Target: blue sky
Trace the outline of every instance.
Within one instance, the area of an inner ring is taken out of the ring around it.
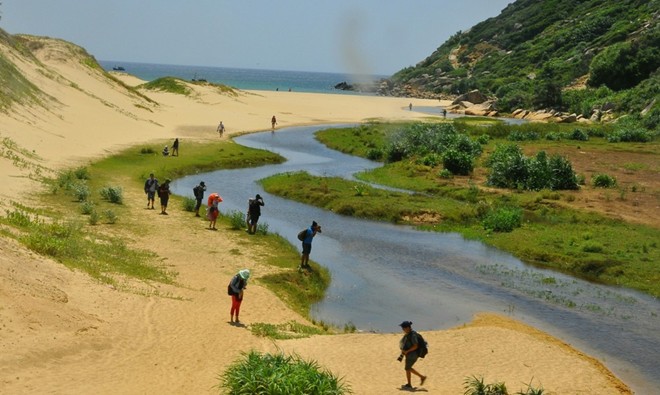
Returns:
[[[2,15],[0,27],[11,34],[24,33],[65,39],[83,47],[99,60],[284,70],[317,71],[389,75],[405,67],[414,65],[429,55],[452,35],[490,17],[495,16],[513,0],[411,0],[407,1],[379,0],[265,0],[261,1],[187,0],[3,0],[0,8]]]

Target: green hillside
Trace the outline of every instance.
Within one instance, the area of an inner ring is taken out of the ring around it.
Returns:
[[[456,95],[475,89],[498,98],[497,109],[508,113],[518,108],[535,109],[550,108],[590,116],[595,108],[609,108],[619,115],[629,113],[648,128],[655,129],[660,125],[660,34],[660,0],[518,0],[505,8],[500,15],[477,24],[468,31],[456,33],[427,58],[415,66],[398,71],[391,79],[399,86],[407,85],[420,92],[430,92],[440,95]]]

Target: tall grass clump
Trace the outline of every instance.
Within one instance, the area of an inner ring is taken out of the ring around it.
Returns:
[[[77,181],[70,185],[71,191],[76,201],[83,202],[87,201],[91,193],[89,188],[86,182],[82,181]]]
[[[245,229],[246,227],[246,215],[242,212],[238,210],[233,210],[228,213],[228,216],[230,221],[230,225],[232,230],[238,230]]]
[[[196,200],[190,197],[183,197],[182,200],[182,206],[184,210],[185,211],[190,212],[194,212],[195,210],[196,204]]]
[[[615,178],[609,175],[600,173],[602,174],[597,174],[592,177],[592,183],[594,187],[606,188],[610,188],[615,187],[617,183]]]
[[[483,377],[477,378],[476,376],[472,376],[465,379],[464,384],[465,391],[463,395],[509,395],[505,382],[491,383],[485,383]],[[534,388],[531,384],[528,384],[526,389],[516,392],[515,395],[544,395],[544,388]]]
[[[102,197],[112,203],[119,204],[123,204],[123,191],[121,187],[117,186],[109,186],[101,189],[100,194]]]
[[[321,367],[314,361],[306,361],[297,356],[286,356],[282,354],[262,354],[255,351],[243,353],[241,359],[229,366],[227,370],[219,377],[220,382],[217,388],[222,392],[234,395],[306,395],[310,394],[321,395],[338,395],[352,393],[349,386],[341,379]]]
[[[522,222],[522,210],[515,207],[500,207],[489,212],[482,222],[485,229],[495,232],[511,232],[516,228],[520,227]]]

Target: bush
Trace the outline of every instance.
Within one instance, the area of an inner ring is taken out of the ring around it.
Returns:
[[[95,210],[93,210],[90,214],[89,218],[88,220],[90,225],[95,225],[99,223],[100,217],[99,213]]]
[[[528,174],[526,159],[522,152],[521,148],[515,144],[499,144],[486,163],[491,167],[491,171],[486,182],[490,185],[503,188],[514,188],[525,185]]]
[[[121,187],[105,187],[101,189],[100,194],[102,197],[112,203],[119,204],[123,204],[123,191]]]
[[[268,223],[262,222],[261,222],[257,224],[256,234],[257,233],[263,235],[267,235],[268,233],[269,227]]]
[[[627,128],[625,129],[619,129],[611,133],[607,138],[608,142],[644,142],[644,143],[652,141],[655,135],[650,132],[640,128]]]
[[[183,197],[182,204],[184,211],[190,212],[194,212],[197,203],[195,199],[188,197]]]
[[[71,189],[74,196],[77,201],[82,202],[86,201],[89,197],[90,196],[90,192],[89,188],[85,182],[83,181],[79,181],[72,184],[71,185]]]
[[[104,217],[106,218],[106,222],[110,224],[114,224],[118,221],[118,217],[114,211],[110,209],[108,209],[104,211]]]
[[[89,201],[85,201],[81,204],[80,209],[82,214],[85,215],[90,215],[95,209],[95,207],[93,203]]]
[[[236,210],[231,210],[228,214],[230,221],[231,229],[236,230],[245,229],[247,225],[246,222],[246,215],[240,211]]]
[[[443,167],[448,170],[453,174],[466,175],[470,174],[473,170],[474,167],[473,162],[473,157],[468,153],[459,151],[455,149],[448,149],[443,156]]]
[[[307,362],[296,356],[286,356],[282,354],[262,354],[255,351],[243,354],[243,358],[229,366],[220,377],[219,389],[223,388],[232,395],[300,395],[313,394],[322,395],[326,394],[339,395],[351,393],[350,387],[330,372],[320,367],[316,361]]]
[[[382,150],[380,149],[372,148],[367,151],[367,158],[371,160],[378,161],[382,159],[384,155]]]
[[[522,210],[515,207],[501,207],[494,210],[487,214],[482,223],[485,229],[496,232],[510,232],[521,226],[522,220]]]
[[[589,137],[587,133],[581,129],[575,128],[567,137],[571,140],[584,141],[588,141]]]
[[[609,188],[616,186],[616,179],[613,177],[606,174],[598,174],[592,177],[592,183],[594,187]]]
[[[90,178],[88,169],[85,167],[78,167],[78,168],[74,170],[74,174],[77,179],[82,180],[87,180]]]

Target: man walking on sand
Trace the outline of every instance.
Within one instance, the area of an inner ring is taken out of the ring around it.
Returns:
[[[147,196],[148,201],[147,204],[147,208],[153,210],[154,208],[155,195],[157,190],[159,186],[158,181],[154,176],[154,173],[150,173],[150,177],[146,181],[144,187],[144,191]]]
[[[423,375],[414,369],[413,366],[419,357],[418,351],[418,337],[416,332],[412,330],[412,322],[408,321],[403,321],[400,325],[405,334],[400,341],[399,346],[401,353],[398,359],[401,362],[405,357],[405,363],[404,368],[406,372],[407,383],[400,387],[405,390],[413,390],[414,388],[411,384],[411,373],[421,378],[420,385],[424,384],[427,378],[428,377]]]

